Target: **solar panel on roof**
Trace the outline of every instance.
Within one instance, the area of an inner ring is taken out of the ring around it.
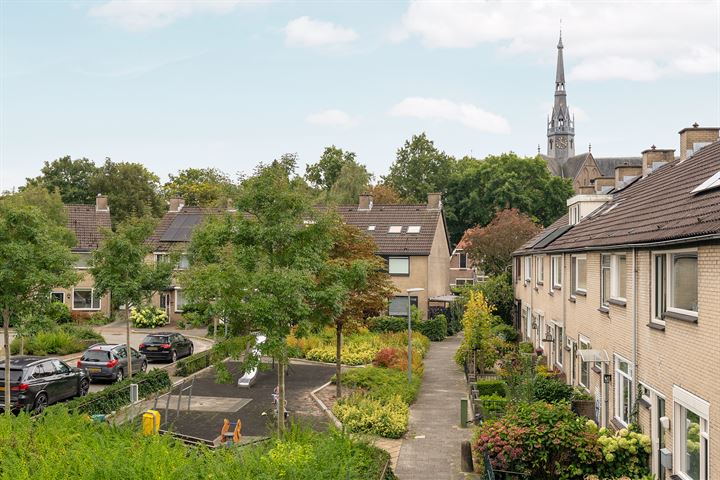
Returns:
[[[188,242],[191,238],[192,232],[196,226],[202,222],[204,218],[204,214],[182,214],[176,216],[166,231],[159,240],[169,242]]]
[[[716,188],[720,186],[720,172],[717,172],[694,189],[693,189],[691,193],[697,193]]]
[[[574,226],[571,225],[565,225],[553,231],[542,239],[532,247],[535,248],[543,248],[547,246],[551,243],[569,230]]]

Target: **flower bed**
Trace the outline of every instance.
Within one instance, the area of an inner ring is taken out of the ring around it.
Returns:
[[[50,355],[67,355],[72,353],[81,352],[91,345],[97,343],[104,343],[105,339],[99,334],[88,327],[81,327],[68,324],[38,332],[34,335],[21,339],[16,337],[11,344],[11,352],[14,356],[20,352],[21,342],[23,345],[23,353],[27,355],[37,355],[41,356]]]

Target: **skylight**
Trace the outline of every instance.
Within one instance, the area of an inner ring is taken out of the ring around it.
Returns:
[[[693,190],[691,193],[697,193],[716,188],[720,186],[720,171],[715,174],[709,178]]]
[[[402,229],[402,226],[390,226],[388,230],[388,233],[394,234],[398,234],[401,233]]]
[[[408,226],[407,231],[407,233],[420,233],[421,226]]]
[[[369,225],[367,228],[368,231],[374,231],[376,227],[375,225]]]

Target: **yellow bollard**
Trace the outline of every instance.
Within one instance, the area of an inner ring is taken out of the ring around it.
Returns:
[[[143,434],[147,436],[158,433],[160,426],[160,413],[155,410],[148,410],[143,414],[142,419],[142,426]]]

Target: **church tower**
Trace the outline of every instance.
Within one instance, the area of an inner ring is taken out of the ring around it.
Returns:
[[[554,158],[562,165],[568,158],[574,156],[574,117],[571,117],[567,104],[564,70],[562,36],[560,32],[559,42],[557,46],[558,51],[554,101],[552,113],[547,122],[547,135],[548,139],[547,148],[547,156]]]

